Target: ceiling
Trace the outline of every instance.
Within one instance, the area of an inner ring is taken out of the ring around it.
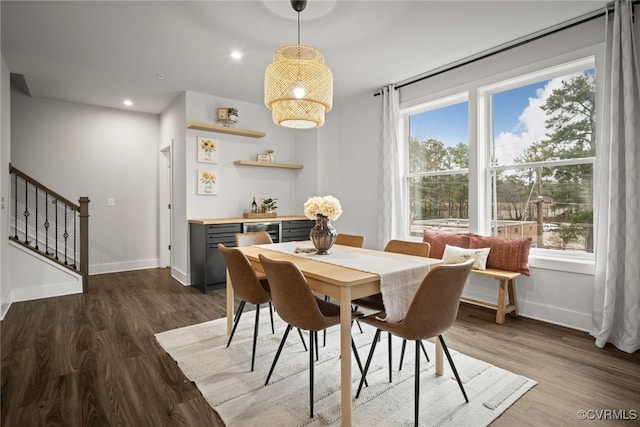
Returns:
[[[263,103],[264,72],[278,46],[297,43],[297,15],[288,0],[180,1],[1,1],[1,34],[2,52],[11,73],[23,74],[32,96],[57,99],[116,108],[125,108],[121,103],[126,97],[133,100],[132,110],[159,114],[182,92],[187,90],[255,103]],[[334,76],[334,105],[347,104],[352,97],[375,92],[385,84],[401,82],[434,69],[603,8],[607,2],[599,0],[423,1],[310,0],[300,16],[301,42],[320,49]],[[241,61],[232,60],[229,55],[232,49],[241,49],[245,54]]]

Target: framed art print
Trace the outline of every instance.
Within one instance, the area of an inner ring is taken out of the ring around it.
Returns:
[[[217,163],[217,141],[214,139],[203,137],[197,137],[197,144],[198,145],[197,152],[197,161],[203,163]]]
[[[217,195],[217,177],[213,172],[205,170],[197,170],[197,195]]]

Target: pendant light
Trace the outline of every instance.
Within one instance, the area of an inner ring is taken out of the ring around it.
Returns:
[[[333,77],[331,71],[324,63],[324,58],[320,51],[312,47],[300,45],[300,12],[305,9],[307,1],[291,0],[292,7],[298,14],[298,45],[289,45],[277,49],[274,55],[273,63],[268,66],[265,73],[265,105],[272,110],[272,117],[275,124],[289,128],[304,129],[321,127],[324,123],[325,113],[331,110],[333,99]]]

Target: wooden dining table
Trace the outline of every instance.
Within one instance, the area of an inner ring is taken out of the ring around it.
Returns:
[[[341,426],[351,426],[352,417],[351,348],[351,302],[355,299],[380,293],[380,275],[317,260],[320,255],[314,256],[301,256],[264,248],[259,246],[238,247],[246,256],[256,271],[263,272],[258,255],[261,254],[271,259],[289,261],[295,264],[302,272],[313,291],[332,297],[340,303],[340,355],[341,377]],[[227,273],[227,333],[231,334],[234,312],[234,295],[232,281]],[[410,256],[386,252],[338,245],[334,245],[334,250],[344,250],[359,253],[390,257],[399,257]],[[439,341],[435,339],[436,347],[436,375],[443,375],[443,353]],[[428,259],[429,266],[442,263],[440,259]],[[332,255],[321,255],[329,257]]]

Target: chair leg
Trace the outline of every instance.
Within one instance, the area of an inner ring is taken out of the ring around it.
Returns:
[[[403,363],[403,361],[406,345],[406,341],[407,340],[403,339],[401,350],[400,360],[399,367],[399,371],[401,371]],[[423,343],[424,342],[420,341],[420,345],[427,361],[428,363],[430,360],[427,353]]]
[[[360,331],[360,333],[363,333],[363,331],[360,323],[357,318],[355,321]],[[358,306],[353,306],[352,304],[352,311],[356,311],[358,308]]]
[[[297,327],[298,333],[299,335],[303,345],[305,352],[308,351],[306,343],[303,336],[302,331],[298,328]]]
[[[420,354],[421,340],[415,340],[415,363],[414,386],[414,426],[418,427],[419,407],[420,379]]]
[[[466,393],[457,371],[444,340],[443,335],[438,335],[438,339],[439,339],[444,351],[448,361],[456,378],[456,379],[465,399],[466,403],[470,403]]]
[[[240,302],[238,310],[234,319],[234,323],[232,331],[226,346],[228,348],[235,333],[237,327],[239,323],[240,318],[246,303],[244,300]]]
[[[352,337],[351,339],[352,351],[353,351],[356,361],[357,364],[359,368],[361,375],[363,374],[363,369],[357,348],[353,339]],[[364,383],[368,388],[368,383],[365,377],[364,382]]]
[[[309,365],[309,384],[310,406],[310,418],[313,418],[314,408],[313,406],[314,402],[314,398],[313,394],[314,388],[314,355],[313,357],[314,349],[314,341],[315,343],[315,349],[317,355],[317,331],[310,331],[310,342],[309,346],[310,350]]]
[[[273,305],[271,301],[269,301],[269,309],[271,324],[272,334],[275,334],[274,326],[273,309]]]
[[[251,370],[252,373],[254,369],[254,366],[256,347],[259,329],[259,322],[260,304],[257,304],[256,307],[255,323],[254,327],[254,331],[252,349]]]
[[[287,325],[287,327],[284,334],[277,351],[268,374],[267,378],[265,382],[265,386],[268,385],[269,380],[272,374],[278,360],[281,352],[286,341],[286,339],[292,327],[291,325]]]
[[[360,382],[357,390],[356,397],[357,398],[359,397],[362,387],[366,378],[366,375],[370,366],[376,345],[378,341],[380,335],[382,331],[379,329],[377,329],[371,346],[371,349],[368,356]]]
[[[389,331],[388,334],[388,354],[389,374],[389,383],[393,382],[392,381],[392,335]]]

